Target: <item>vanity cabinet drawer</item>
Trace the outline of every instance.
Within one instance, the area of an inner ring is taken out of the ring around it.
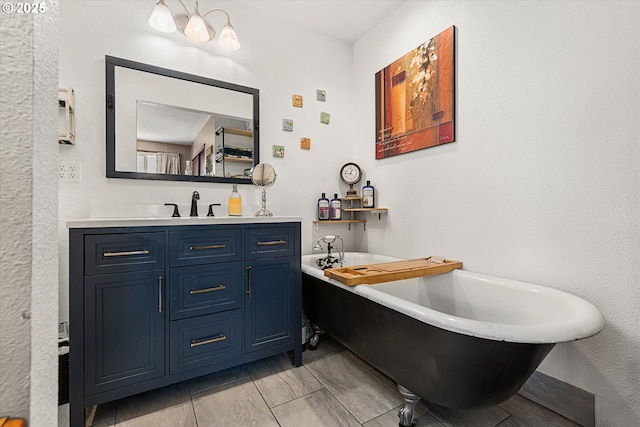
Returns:
[[[241,229],[220,229],[214,230],[208,229],[200,231],[174,231],[170,232],[171,266],[178,266],[204,264],[210,262],[217,262],[236,261],[241,259]]]
[[[206,368],[207,373],[215,370],[215,364],[241,356],[242,342],[242,310],[235,310],[221,313],[170,322],[170,373],[173,374],[199,368]]]
[[[244,244],[245,255],[247,259],[267,258],[285,256],[293,256],[295,252],[295,246],[294,241],[295,237],[293,225],[284,227],[271,227],[249,228],[245,229],[245,246]]]
[[[144,232],[142,233],[113,234],[85,235],[85,257],[84,261],[85,275],[93,275],[119,272],[138,271],[164,268],[165,244],[165,232]]]
[[[211,314],[217,312],[239,308],[242,306],[242,270],[240,261],[197,266],[178,267],[170,269],[171,297],[170,311],[172,320],[182,319],[200,315]]]

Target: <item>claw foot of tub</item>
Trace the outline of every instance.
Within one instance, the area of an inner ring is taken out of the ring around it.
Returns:
[[[313,331],[313,335],[310,339],[308,345],[309,350],[316,350],[317,348],[320,337],[320,334],[324,333],[324,332],[321,328],[316,325],[312,324],[311,327]]]
[[[399,427],[409,427],[413,426],[413,419],[416,405],[421,398],[401,385],[397,384],[398,389],[405,401],[404,405],[400,409],[398,414],[399,420]]]

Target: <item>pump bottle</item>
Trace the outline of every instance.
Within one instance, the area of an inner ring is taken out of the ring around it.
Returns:
[[[242,200],[241,196],[237,193],[237,184],[233,184],[233,190],[231,194],[228,199],[228,216],[242,216]]]
[[[322,193],[321,197],[318,201],[318,220],[329,220],[330,218],[330,202],[325,193]]]
[[[335,195],[334,193],[334,197],[330,202],[330,219],[333,220],[341,220],[341,215],[342,211],[341,206],[341,201],[338,197],[337,192]]]
[[[375,200],[374,187],[371,185],[369,179],[364,187],[363,185],[362,192],[363,197],[362,202],[362,206],[365,208],[374,208],[375,204]]]

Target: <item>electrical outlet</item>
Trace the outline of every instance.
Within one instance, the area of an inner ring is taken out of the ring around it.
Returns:
[[[66,177],[66,169],[65,165],[62,164],[62,162],[60,162],[59,165],[58,175],[60,180],[65,179]]]
[[[81,162],[61,161],[60,160],[59,165],[58,175],[60,181],[69,182],[81,182]]]

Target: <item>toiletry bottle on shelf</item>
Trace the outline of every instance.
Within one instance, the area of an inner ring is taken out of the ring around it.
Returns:
[[[320,199],[318,199],[318,220],[328,220],[330,219],[330,215],[329,210],[330,202],[325,193],[322,193],[322,195]]]
[[[240,196],[237,191],[237,184],[233,184],[233,189],[232,193],[229,197],[228,202],[228,216],[242,216],[242,200]]]
[[[337,194],[334,194],[334,198],[330,201],[330,219],[333,220],[341,220],[341,215],[342,211],[341,206],[341,200],[339,199]]]
[[[362,201],[362,207],[365,208],[374,208],[375,204],[375,202],[374,187],[371,185],[369,180],[367,180],[367,182],[365,186],[363,186],[362,191],[363,198]]]
[[[186,160],[185,163],[185,175],[192,175],[192,164],[190,160]]]

